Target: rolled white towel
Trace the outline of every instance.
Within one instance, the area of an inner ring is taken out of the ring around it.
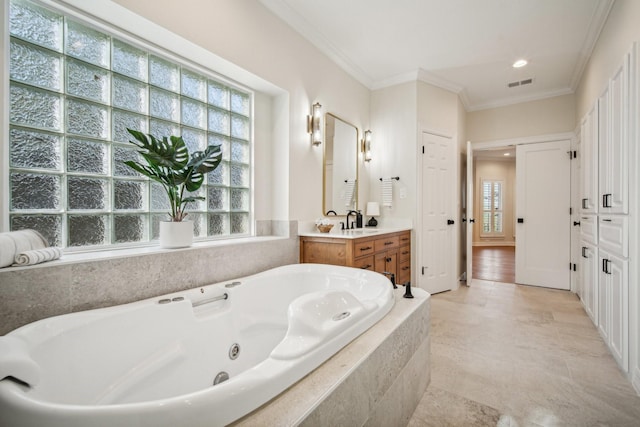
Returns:
[[[13,264],[16,256],[19,253],[31,250],[47,248],[48,244],[45,238],[38,232],[34,230],[21,230],[10,232],[0,233],[0,268],[9,266]]]
[[[38,249],[26,251],[22,252],[15,256],[15,261],[13,266],[22,266],[33,265],[52,260],[59,259],[62,255],[62,249],[57,247],[50,247],[48,248]]]

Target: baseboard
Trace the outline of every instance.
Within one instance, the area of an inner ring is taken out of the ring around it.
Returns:
[[[636,367],[633,372],[632,376],[632,380],[631,382],[633,387],[638,395],[640,395],[640,368]]]
[[[483,247],[502,246],[511,246],[515,247],[516,246],[515,242],[473,242],[472,246],[475,247]]]

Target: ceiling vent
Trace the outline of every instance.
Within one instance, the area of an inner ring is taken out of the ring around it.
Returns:
[[[528,78],[523,80],[511,82],[507,84],[508,88],[512,88],[520,86],[528,85],[533,83],[533,79],[532,78]]]

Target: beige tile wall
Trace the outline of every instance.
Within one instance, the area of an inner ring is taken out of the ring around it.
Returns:
[[[298,262],[299,254],[296,221],[257,221],[257,234],[287,236],[281,239],[266,239],[262,242],[249,242],[217,246],[182,249],[129,257],[73,263],[50,264],[18,269],[14,268],[0,270],[0,334],[5,334],[18,327],[51,316],[126,303],[208,284],[245,276],[279,266]]]

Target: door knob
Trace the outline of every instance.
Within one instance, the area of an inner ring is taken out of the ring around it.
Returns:
[[[452,225],[456,222],[454,220],[448,219],[447,221],[447,225]]]
[[[469,219],[470,224],[471,223],[475,223],[475,219]]]
[[[517,223],[524,223],[524,218],[517,218]]]
[[[581,222],[579,221],[573,221],[573,225],[576,226],[580,226],[581,224]]]

